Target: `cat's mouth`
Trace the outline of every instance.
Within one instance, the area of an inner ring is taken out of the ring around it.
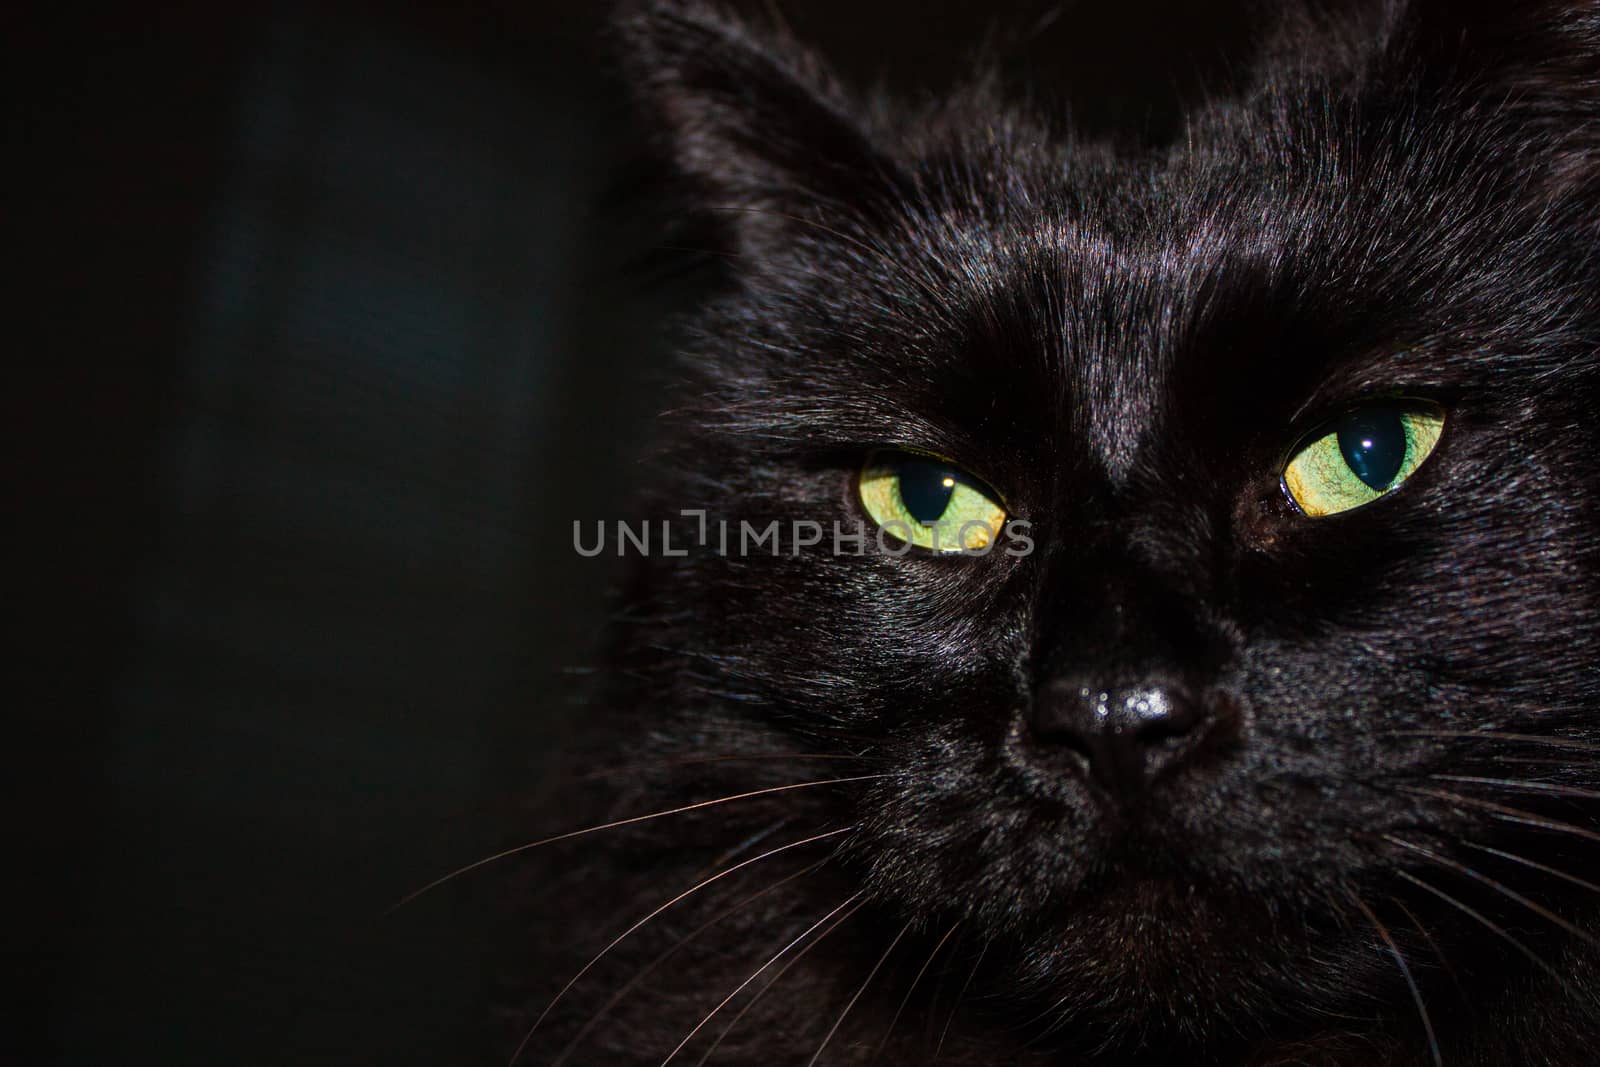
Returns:
[[[898,772],[868,788],[860,838],[846,850],[865,869],[868,893],[899,911],[929,912],[1010,946],[1011,967],[1036,994],[1037,1008],[1061,1001],[1086,1018],[1114,1000],[1137,999],[1120,1018],[1164,1017],[1162,1026],[1183,1027],[1174,1005],[1211,1019],[1233,1019],[1247,1001],[1298,1005],[1306,990],[1323,989],[1329,1002],[1348,995],[1348,977],[1386,963],[1353,928],[1345,885],[1377,861],[1360,842],[1385,821],[1381,793],[1348,789],[1345,769],[1260,740],[1249,707],[1234,706],[1207,731],[1192,727],[1183,749],[1140,789],[1113,796],[1087,773],[1074,746],[1030,737],[1019,710],[1008,724],[993,714],[976,726],[950,725],[906,738],[892,760]]]
[[[1260,768],[1241,765],[1224,784],[1204,775],[1175,778],[1134,802],[1112,803],[1063,761],[1062,767],[1010,759],[1005,741],[997,749],[973,744],[967,761],[954,755],[960,744],[947,740],[931,749],[905,753],[906,776],[873,791],[867,806],[873,813],[855,854],[867,865],[869,891],[964,915],[995,929],[1018,929],[1081,954],[1108,940],[1122,945],[1130,975],[1189,956],[1234,952],[1282,915],[1322,910],[1331,872],[1352,870],[1352,858],[1331,835],[1292,862],[1285,842],[1317,833],[1303,800],[1286,793],[1277,810],[1248,805],[1240,794],[1258,799]]]

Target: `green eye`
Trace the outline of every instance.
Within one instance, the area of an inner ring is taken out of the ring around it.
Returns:
[[[860,475],[858,494],[868,514],[886,532],[913,545],[940,551],[983,551],[998,537],[1006,521],[1006,512],[988,491],[960,469],[935,459],[903,453],[879,453],[869,458]]]
[[[1309,517],[1322,517],[1358,508],[1396,489],[1412,475],[1435,449],[1444,425],[1444,413],[1436,407],[1413,404],[1402,406],[1375,406],[1352,411],[1295,452],[1283,474],[1282,483],[1290,498]]]

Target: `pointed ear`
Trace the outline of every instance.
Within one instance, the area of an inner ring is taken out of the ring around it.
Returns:
[[[1408,0],[1399,7],[1393,19],[1389,53],[1410,67],[1426,92],[1436,93],[1451,106],[1470,108],[1474,117],[1495,125],[1494,133],[1519,135],[1508,148],[1548,153],[1570,180],[1575,166],[1600,177],[1600,0]]]
[[[615,24],[622,40],[624,64],[651,132],[667,161],[687,184],[696,209],[720,220],[719,225],[745,251],[793,225],[791,216],[858,214],[896,183],[896,166],[874,144],[851,99],[815,57],[775,27],[758,32],[711,6],[694,0],[656,0],[624,4]]]

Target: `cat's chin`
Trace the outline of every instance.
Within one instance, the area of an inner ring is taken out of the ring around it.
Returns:
[[[1281,864],[1267,877],[1246,878],[1236,864],[1232,879],[1222,874],[1229,861],[1191,841],[1187,847],[1146,819],[1100,819],[1079,805],[1051,810],[1021,804],[1001,809],[1019,832],[988,852],[976,838],[969,849],[911,850],[908,818],[892,848],[874,848],[870,882],[900,910],[941,911],[960,908],[965,923],[1002,948],[1013,991],[1027,993],[1027,1020],[1036,1016],[1108,1042],[1180,1039],[1199,1047],[1262,1036],[1263,1028],[1334,1005],[1347,1007],[1386,961],[1352,932],[1352,926],[1310,876]]]
[[[1366,970],[1368,961],[1358,945],[1344,945],[1330,923],[1322,930],[1306,912],[1285,912],[1262,900],[1197,892],[1193,886],[1164,876],[1139,873],[1116,879],[1113,887],[1083,893],[1064,905],[1070,911],[1064,922],[1019,945],[1020,978],[1065,1021],[1072,1019],[1109,1040],[1146,1041],[1164,1034],[1204,1043],[1231,1035],[1246,1038],[1265,1024],[1264,1011],[1293,1013],[1294,1004],[1331,1004],[1345,999],[1356,971]]]

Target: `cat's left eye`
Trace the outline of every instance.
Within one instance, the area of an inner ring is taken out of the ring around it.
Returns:
[[[1006,510],[995,500],[995,494],[959,468],[939,459],[900,452],[884,452],[870,456],[859,477],[859,495],[866,512],[881,529],[910,544],[942,552],[983,551],[993,544],[1006,523]]]
[[[1395,490],[1415,473],[1436,447],[1444,425],[1444,412],[1436,406],[1415,401],[1401,404],[1376,405],[1354,410],[1313,436],[1311,440],[1296,450],[1281,476],[1284,490],[1305,515],[1316,518],[1354,510]]]

